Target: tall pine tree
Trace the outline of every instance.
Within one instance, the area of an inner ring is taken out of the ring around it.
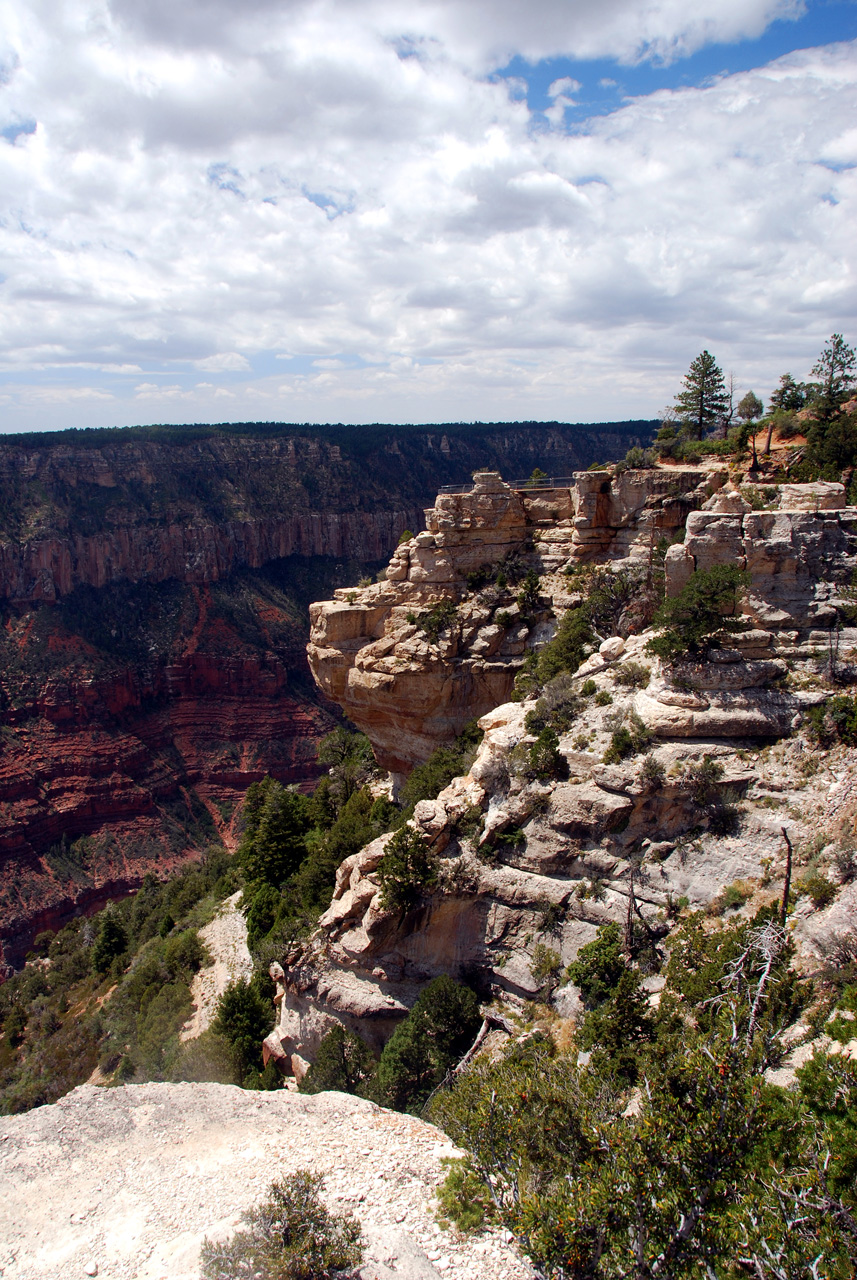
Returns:
[[[674,409],[688,437],[701,440],[709,429],[725,418],[728,412],[730,398],[726,388],[722,371],[717,365],[715,358],[705,349],[692,363],[683,381],[683,388],[677,397]]]

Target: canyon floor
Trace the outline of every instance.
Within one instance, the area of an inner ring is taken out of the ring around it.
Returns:
[[[360,1220],[367,1246],[360,1280],[525,1280],[532,1272],[497,1232],[469,1239],[440,1229],[434,1219],[434,1189],[443,1176],[442,1157],[456,1154],[443,1132],[413,1117],[390,1112],[363,1100],[333,1092],[309,1097],[285,1091],[257,1093],[217,1084],[145,1084],[109,1089],[83,1085],[56,1103],[20,1116],[0,1118],[0,1162],[4,1192],[0,1206],[0,1274],[6,1280],[73,1280],[96,1274],[106,1280],[199,1280],[199,1250],[204,1238],[223,1240],[239,1225],[241,1214],[263,1199],[271,1180],[301,1168],[324,1175],[326,1201],[333,1210],[350,1210]]]

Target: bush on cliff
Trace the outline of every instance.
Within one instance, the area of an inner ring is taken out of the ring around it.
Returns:
[[[462,729],[450,747],[438,747],[425,763],[414,768],[401,788],[399,799],[402,806],[402,821],[407,820],[413,813],[416,804],[425,799],[434,799],[455,777],[466,774],[474,760],[484,732],[478,728],[477,720],[472,720]]]
[[[381,906],[385,909],[406,912],[414,908],[426,894],[436,886],[438,881],[438,870],[437,859],[420,833],[407,825],[397,831],[388,842],[383,856],[377,868],[377,874],[381,887]]]
[[[246,794],[243,812],[245,831],[238,853],[239,862],[244,871],[251,897],[263,884],[279,888],[298,868],[306,855],[306,834],[309,826],[306,797],[287,789],[269,776],[260,782],[252,784]]]
[[[423,990],[407,1018],[396,1029],[382,1052],[373,1093],[377,1101],[396,1110],[418,1113],[432,1091],[444,1078],[449,1069],[457,1063],[474,1041],[481,1022],[478,1000],[473,991],[444,975],[435,979]]]
[[[263,1071],[261,1043],[272,1029],[275,1021],[274,1006],[263,988],[272,986],[266,974],[256,973],[249,981],[240,979],[230,984],[219,1000],[217,1014],[212,1026],[213,1031],[224,1038],[232,1048],[236,1083],[256,1083],[256,1077]]]
[[[672,663],[684,657],[703,659],[709,649],[717,646],[716,632],[740,632],[746,628],[747,622],[735,614],[741,592],[748,575],[735,565],[719,564],[708,570],[696,570],[677,596],[663,601],[652,622],[662,633],[649,640],[646,646],[647,651]]]
[[[124,924],[111,904],[102,913],[98,932],[91,954],[93,969],[100,974],[106,973],[117,959],[123,956],[127,949],[129,938]]]
[[[322,1176],[299,1170],[271,1184],[266,1201],[242,1216],[249,1229],[237,1232],[225,1244],[204,1240],[201,1252],[201,1267],[204,1280],[243,1280],[252,1276],[256,1280],[334,1280],[358,1266],[362,1259],[364,1250],[360,1225],[350,1214],[332,1214],[321,1201],[319,1193],[323,1183]]]
[[[823,704],[810,708],[805,714],[811,732],[821,746],[828,747],[838,740],[852,747],[857,746],[857,698],[838,695],[826,700]]]
[[[333,1090],[354,1094],[365,1094],[369,1083],[373,1078],[377,1065],[369,1047],[358,1034],[346,1031],[342,1025],[337,1024],[321,1040],[313,1063],[299,1084],[299,1091],[312,1094],[327,1090]]]

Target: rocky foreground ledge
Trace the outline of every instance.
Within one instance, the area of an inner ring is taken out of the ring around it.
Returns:
[[[226,1239],[238,1225],[241,1214],[262,1199],[272,1179],[304,1167],[325,1176],[324,1196],[332,1210],[350,1209],[361,1223],[368,1246],[360,1280],[523,1280],[533,1274],[499,1234],[486,1234],[471,1240],[441,1230],[433,1220],[434,1190],[443,1175],[442,1157],[456,1154],[443,1133],[429,1124],[344,1094],[328,1093],[310,1097],[283,1091],[260,1093],[218,1084],[149,1084],[107,1089],[84,1085],[57,1102],[20,1116],[0,1117],[0,1275],[5,1280],[72,1280],[97,1275],[105,1280],[199,1280],[199,1249],[204,1238]]]

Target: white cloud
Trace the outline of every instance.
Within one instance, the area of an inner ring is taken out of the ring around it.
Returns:
[[[579,91],[582,87],[580,82],[570,77],[566,76],[553,81],[549,87],[547,93],[549,97],[554,98],[561,94],[573,94]]]
[[[0,366],[18,371],[5,423],[31,423],[21,371],[68,367],[111,371],[105,390],[134,412],[134,401],[173,404],[178,419],[215,400],[213,383],[181,386],[179,371],[241,374],[228,382],[236,419],[252,397],[286,398],[295,419],[366,418],[602,417],[658,412],[691,358],[704,346],[762,394],[785,368],[804,374],[828,332],[855,333],[855,134],[846,125],[857,113],[857,47],[847,44],[798,54],[702,88],[656,92],[566,135],[561,122],[577,83],[564,76],[553,82],[548,128],[536,128],[517,90],[481,76],[504,52],[662,57],[704,41],[754,33],[795,6],[766,0],[654,4],[492,0],[418,0],[405,6],[386,0],[188,1],[72,0],[62,6],[31,0],[27,19],[10,0],[0,0],[10,70],[0,90],[0,121],[38,118],[37,131],[0,146]],[[313,362],[309,377],[254,376],[248,356],[280,352]],[[78,420],[68,394],[66,416],[44,414],[49,426]],[[121,392],[115,374],[145,378]]]
[[[206,372],[245,371],[251,368],[249,361],[243,356],[235,352],[219,354],[202,359],[195,362],[197,368]]]

